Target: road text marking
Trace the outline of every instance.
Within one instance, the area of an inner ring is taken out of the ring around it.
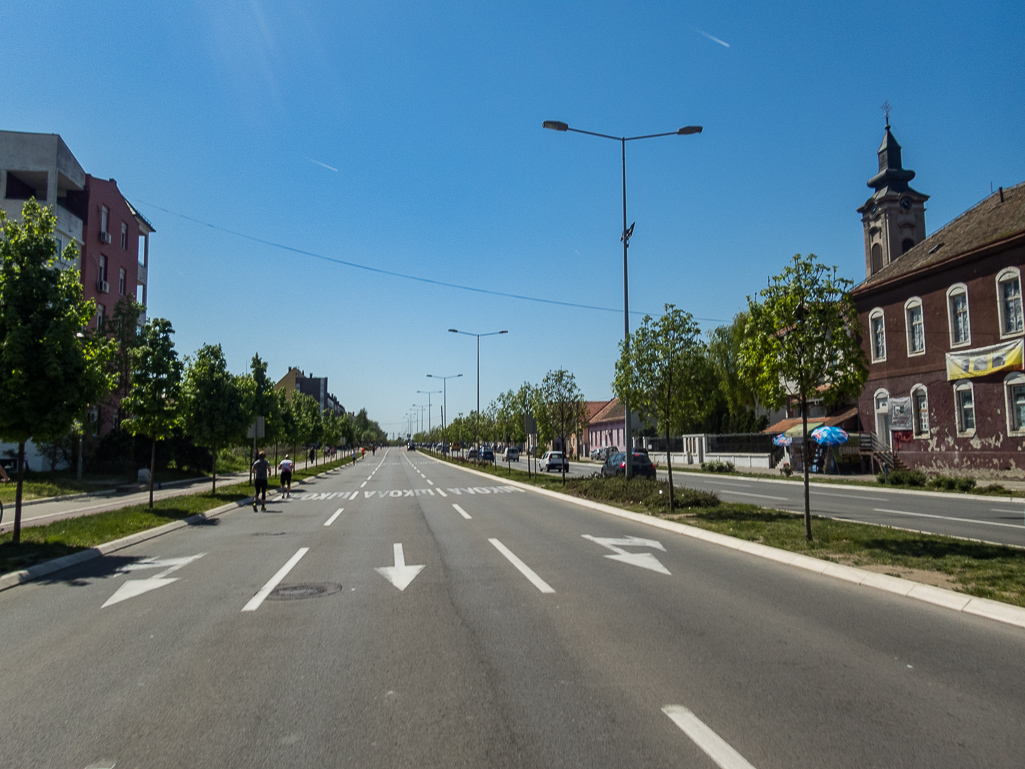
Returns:
[[[488,540],[495,548],[507,558],[514,567],[518,570],[542,593],[553,593],[556,591],[550,586],[502,543],[496,539],[492,538]]]
[[[301,548],[292,557],[264,586],[245,606],[242,610],[244,612],[251,612],[256,610],[268,596],[309,550],[309,548]]]

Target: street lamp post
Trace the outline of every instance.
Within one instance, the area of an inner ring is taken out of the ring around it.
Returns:
[[[427,407],[425,404],[416,404],[412,404],[414,408],[418,408],[420,410],[419,413],[418,432],[423,432],[422,426],[423,420],[423,409]]]
[[[462,377],[462,373],[456,375],[442,376],[427,374],[427,378],[439,378],[443,380],[443,409],[442,413],[443,429],[443,443],[447,441],[447,379]]]
[[[623,251],[624,317],[624,348],[629,349],[629,302],[628,279],[628,253],[629,240],[633,233],[634,224],[627,226],[626,166],[625,153],[626,142],[667,136],[696,134],[702,132],[702,126],[686,126],[672,132],[630,137],[619,137],[572,128],[566,123],[559,121],[543,121],[543,128],[563,132],[575,132],[610,139],[621,143],[622,155],[622,177],[623,229],[622,233]],[[628,403],[624,401],[625,422],[624,427],[624,438],[627,457],[625,472],[627,478],[632,477],[632,442],[631,415]]]
[[[425,391],[417,390],[417,394],[428,394],[428,434],[430,434],[432,428],[431,421],[431,394],[439,394],[444,391]]]
[[[485,336],[508,334],[507,330],[477,334],[477,333],[461,331],[456,329],[449,329],[449,332],[477,337],[477,406],[475,424],[474,429],[475,433],[474,437],[479,459],[479,444],[478,427],[480,419],[480,337]]]

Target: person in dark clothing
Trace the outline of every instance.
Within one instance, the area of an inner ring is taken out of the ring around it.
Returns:
[[[261,451],[252,466],[255,490],[253,500],[253,505],[254,513],[257,509],[258,498],[260,499],[262,510],[266,512],[266,497],[268,485],[268,477],[271,466],[266,460],[264,451]]]

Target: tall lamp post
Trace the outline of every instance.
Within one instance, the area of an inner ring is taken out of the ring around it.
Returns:
[[[443,429],[443,443],[447,441],[447,426],[446,422],[447,418],[447,379],[462,377],[462,373],[456,375],[442,376],[429,374],[425,375],[429,378],[438,378],[443,380],[443,409],[442,413]]]
[[[422,432],[423,416],[423,409],[428,406],[425,404],[415,404],[414,402],[413,407],[419,409],[419,413],[418,432]]]
[[[479,334],[471,332],[462,331],[455,329],[449,329],[449,332],[477,337],[477,405],[474,431],[476,432],[474,436],[479,458],[479,444],[478,427],[480,419],[480,338],[484,336],[507,334],[509,330],[504,330]]]
[[[431,394],[440,394],[444,391],[425,391],[417,390],[417,394],[428,394],[428,434],[430,434],[432,428],[431,421]]]
[[[622,173],[623,229],[622,233],[623,251],[624,315],[624,346],[629,349],[629,302],[628,279],[628,261],[627,252],[634,225],[627,226],[626,166],[625,153],[626,142],[631,141],[669,136],[698,134],[702,132],[702,126],[686,126],[671,132],[629,137],[619,137],[572,128],[567,123],[558,121],[543,121],[543,128],[563,132],[575,132],[610,139],[621,143],[622,155]],[[632,477],[632,441],[631,414],[628,403],[624,402],[625,419],[624,432],[625,450],[627,454],[625,473],[627,478]]]

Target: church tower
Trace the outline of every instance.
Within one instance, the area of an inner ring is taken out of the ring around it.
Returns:
[[[916,175],[914,171],[902,168],[901,147],[890,131],[888,107],[884,138],[878,151],[879,172],[866,183],[875,191],[862,207],[857,209],[862,215],[865,243],[866,265],[866,278],[871,277],[926,237],[925,226],[925,202],[929,197],[911,188],[908,184]]]

